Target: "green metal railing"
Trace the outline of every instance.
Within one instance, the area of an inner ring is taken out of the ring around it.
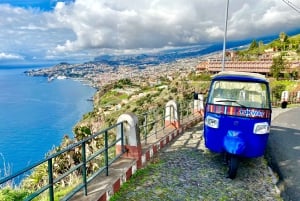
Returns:
[[[79,191],[83,189],[84,196],[88,194],[87,184],[99,174],[104,173],[108,176],[109,172],[109,166],[121,156],[125,152],[124,145],[124,125],[127,122],[121,122],[114,125],[84,139],[76,143],[70,145],[65,148],[26,168],[16,173],[4,178],[0,178],[0,188],[4,187],[12,183],[13,180],[27,173],[29,175],[38,167],[42,165],[47,165],[47,184],[41,187],[36,191],[30,194],[25,200],[28,201],[37,198],[43,193],[44,197],[47,190],[48,196],[50,201],[54,201],[55,193],[55,185],[62,181],[65,178],[73,174],[80,175],[82,180],[79,184],[72,189],[62,200],[68,200]],[[170,110],[170,114],[166,116],[166,108],[156,108],[140,115],[138,114],[140,135],[141,140],[147,145],[147,139],[153,135],[157,135],[159,132],[163,133],[166,128],[165,121],[174,118],[174,113],[177,113],[180,124],[182,124],[190,120],[196,116],[194,109],[193,100],[178,102],[178,110],[177,112],[173,106],[168,106]],[[54,172],[55,160],[65,154],[75,150],[80,150],[81,160],[59,175],[54,176]],[[93,153],[89,153],[89,146],[92,141],[99,141],[99,138],[102,138],[105,145]],[[88,164],[92,162],[94,159],[98,164],[99,168],[92,172],[88,172]],[[115,146],[120,143],[123,151],[118,155],[116,155],[116,150]],[[110,139],[110,136],[118,136],[116,132],[121,132],[121,136],[117,139]]]
[[[10,182],[14,179],[19,177],[24,174],[28,172],[32,172],[36,168],[46,163],[48,171],[48,184],[43,186],[36,191],[29,195],[25,200],[28,201],[38,197],[40,195],[48,189],[48,196],[50,201],[54,201],[54,191],[55,185],[62,180],[76,171],[81,170],[82,183],[75,187],[68,195],[63,198],[63,200],[67,200],[71,198],[74,194],[78,192],[82,189],[84,189],[84,194],[87,195],[87,184],[94,178],[98,175],[105,172],[107,177],[109,173],[109,166],[116,160],[125,152],[123,143],[124,141],[124,122],[120,122],[95,134],[88,137],[83,140],[76,143],[70,145],[62,150],[47,157],[43,160],[32,165],[16,173],[4,178],[0,179],[0,187],[4,187],[7,182]],[[53,160],[61,155],[75,150],[77,149],[81,150],[81,161],[62,174],[54,178],[53,169],[54,167]],[[104,147],[94,153],[87,155],[87,145],[92,141],[101,136],[104,140]],[[87,169],[87,165],[98,157],[103,158],[103,164],[99,164],[100,168],[92,173],[88,174]],[[109,136],[109,132],[116,132],[116,129],[120,129],[121,135],[119,139],[110,140]],[[121,142],[122,152],[118,155],[114,154],[116,149],[110,150],[119,142]]]
[[[194,118],[195,118],[195,116],[199,115],[198,113],[193,110],[196,108],[198,108],[198,105],[195,105],[194,107],[194,100],[190,101],[188,101],[180,102],[179,105],[180,118],[180,122],[181,124]],[[199,104],[199,102],[196,103]]]
[[[147,144],[147,139],[152,136],[155,135],[155,136],[160,132],[164,132],[165,126],[165,112],[164,108],[156,108],[140,115],[138,115],[138,117],[140,124],[139,126],[140,134],[141,141],[144,141],[145,144]]]
[[[156,108],[140,115],[138,115],[138,117],[140,124],[139,126],[141,141],[144,141],[145,144],[147,144],[147,139],[152,136],[155,135],[157,138],[157,134],[161,132],[164,133],[165,129],[166,129],[165,120],[169,120],[170,122],[173,117],[174,113],[176,113],[175,108],[171,105],[164,108]],[[178,116],[180,124],[182,124],[186,121],[190,120],[199,114],[195,113],[194,110],[194,104],[193,100],[188,100],[190,101],[184,101],[179,103],[178,106]],[[170,115],[166,115],[165,112],[168,107],[170,111]]]

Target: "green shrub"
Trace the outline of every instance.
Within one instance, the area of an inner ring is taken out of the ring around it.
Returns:
[[[280,99],[281,97],[282,92],[285,90],[285,85],[281,84],[279,84],[275,86],[274,87],[272,90],[273,97],[277,98],[275,99]]]
[[[276,99],[273,101],[282,99],[281,98],[281,95],[283,91],[292,91],[297,87],[297,83],[296,81],[286,80],[274,80],[276,81],[271,81],[270,84],[271,89],[272,93],[272,97]]]
[[[21,201],[25,199],[31,193],[27,190],[23,189],[11,189],[10,187],[6,187],[6,188],[0,190],[0,200],[3,201]]]

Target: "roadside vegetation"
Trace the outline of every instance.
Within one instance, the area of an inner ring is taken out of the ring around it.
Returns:
[[[267,44],[264,44],[262,41],[258,41],[254,39],[247,49],[240,50],[236,51],[239,60],[243,60],[247,61],[254,60],[259,60],[261,55],[269,51],[277,51],[283,56],[298,55],[299,57],[300,53],[300,34],[293,36],[289,37],[286,33],[282,32],[281,31],[278,38]]]
[[[268,55],[268,52],[277,52],[272,59],[273,59],[273,63],[271,67],[271,76],[277,80],[282,79],[294,79],[294,80],[298,79],[300,75],[299,68],[289,68],[290,62],[296,61],[300,61],[300,34],[293,36],[289,37],[285,32],[281,32],[278,38],[267,44],[263,44],[263,42],[259,41],[253,40],[248,49],[240,50],[236,51],[237,56],[237,60],[246,61],[254,61],[258,60],[265,59],[264,56]]]
[[[154,83],[147,81],[135,83],[128,79],[122,79],[105,86],[94,95],[93,100],[94,106],[93,111],[86,113],[78,123],[74,127],[74,136],[64,136],[60,145],[54,148],[47,154],[53,154],[73,143],[77,142],[87,137],[100,130],[108,127],[116,123],[118,117],[125,112],[132,112],[138,115],[155,108],[164,108],[164,105],[170,100],[180,101],[193,99],[193,92],[202,93],[207,93],[211,78],[211,76],[205,73],[199,74],[195,72],[190,72],[185,75],[178,74],[174,77],[170,78],[166,77],[159,77]],[[282,50],[278,57],[274,57],[271,73],[270,83],[274,96],[274,100],[279,100],[283,91],[287,90],[293,92],[300,91],[300,84],[297,80],[299,75],[299,71],[291,72],[287,72],[287,63],[284,57],[290,54],[295,54],[300,56],[300,34],[289,38],[286,34],[281,33],[278,39],[266,45],[261,42],[253,41],[247,50],[241,50],[237,51],[240,60],[254,60],[259,58],[265,50],[272,48],[279,48]],[[47,185],[47,165],[43,164],[37,168],[30,174],[18,185],[11,183],[1,187],[0,194],[0,200],[7,201],[15,201],[22,200],[31,193],[43,186]],[[64,174],[69,168],[81,162],[81,156],[77,153],[68,153],[60,156],[53,162],[55,167],[54,172],[55,176]],[[55,200],[58,200],[70,191],[79,181],[78,177],[79,171],[62,181],[55,188]],[[89,145],[91,152],[95,152],[103,143],[103,139],[99,138],[97,145]],[[47,200],[47,193],[43,196],[37,200]],[[91,172],[94,164],[90,164]],[[140,80],[147,80],[145,77]]]
[[[203,90],[208,87],[210,76],[205,74],[197,75],[193,71],[185,76],[177,75],[177,77],[169,78],[161,77],[154,83],[145,82],[141,83],[134,83],[129,79],[125,79],[119,80],[114,83],[105,86],[94,95],[94,107],[93,111],[87,113],[82,117],[81,121],[76,124],[73,130],[74,136],[65,135],[62,140],[61,144],[49,152],[48,155],[55,153],[70,145],[87,137],[98,131],[108,127],[116,123],[119,116],[126,112],[132,112],[137,115],[142,114],[150,110],[158,108],[164,108],[165,104],[170,100],[174,100],[181,101],[193,98],[193,92],[196,90]],[[5,186],[1,186],[0,195],[0,200],[7,201],[15,201],[22,200],[33,192],[48,184],[48,175],[47,164],[43,164],[35,168],[19,185],[11,183]],[[53,174],[57,177],[65,173],[71,167],[81,162],[81,157],[80,152],[74,152],[66,153],[56,158],[53,162]],[[64,181],[55,186],[55,200],[59,200],[76,186],[80,181],[80,171],[77,172],[65,178]],[[93,153],[100,149],[104,142],[103,138],[99,138],[98,144],[88,144],[89,148],[89,152]],[[88,166],[88,174],[92,172],[100,161],[96,161]],[[48,194],[46,193],[33,200],[47,200]],[[110,136],[112,139],[116,136]],[[205,78],[204,82],[201,78]]]

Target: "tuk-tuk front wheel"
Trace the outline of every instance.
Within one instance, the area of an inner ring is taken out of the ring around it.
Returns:
[[[231,155],[229,156],[229,160],[228,167],[229,165],[228,174],[228,178],[233,179],[236,177],[238,166],[239,161],[237,156],[233,155]]]

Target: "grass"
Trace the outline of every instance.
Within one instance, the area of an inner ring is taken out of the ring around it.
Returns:
[[[101,97],[100,105],[105,105],[107,104],[112,105],[116,105],[122,101],[122,100],[127,99],[128,99],[128,95],[127,94],[114,91],[109,91],[111,92],[107,92],[104,96]]]
[[[125,182],[121,187],[119,191],[112,196],[109,200],[111,201],[115,201],[122,200],[121,194],[122,195],[131,191],[135,191],[137,185],[138,187],[140,183],[144,183],[146,178],[147,178],[146,175],[149,175],[152,170],[156,168],[158,166],[162,164],[162,161],[159,160],[154,158],[145,168],[139,169],[136,171],[134,175],[133,174],[129,181]],[[158,190],[160,190],[159,188]]]

